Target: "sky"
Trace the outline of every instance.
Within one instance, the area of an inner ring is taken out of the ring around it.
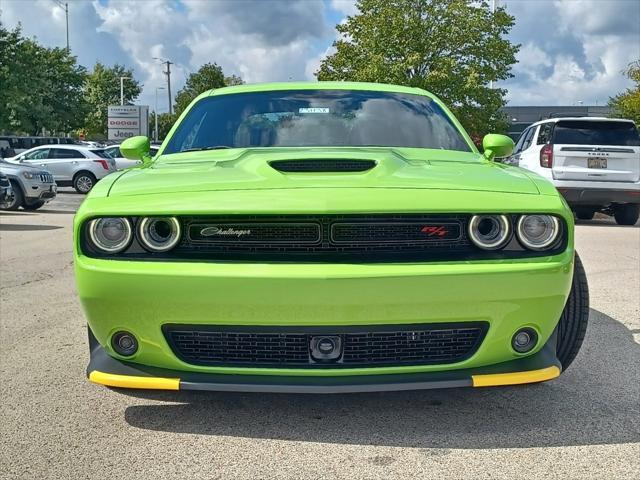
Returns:
[[[118,63],[134,69],[135,76],[143,83],[143,93],[137,102],[154,108],[156,88],[167,86],[163,68],[154,57],[173,61],[171,80],[173,96],[183,86],[186,76],[208,62],[217,62],[226,73],[238,75],[248,83],[268,81],[311,80],[322,58],[329,52],[336,36],[335,25],[358,11],[352,0],[68,0],[70,48],[80,63],[90,69],[98,61],[108,65]],[[509,39],[521,45],[513,71],[514,77],[497,85],[507,90],[508,105],[603,105],[613,95],[632,85],[620,72],[631,62],[640,58],[640,0],[497,0],[517,20]],[[21,23],[25,35],[33,37],[46,46],[65,46],[65,15],[57,0],[0,0],[0,21],[9,29]],[[168,103],[166,90],[159,90],[158,112],[168,111]]]

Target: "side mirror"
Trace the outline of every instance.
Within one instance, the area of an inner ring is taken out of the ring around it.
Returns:
[[[150,139],[145,136],[136,136],[125,139],[120,146],[120,152],[126,159],[143,161],[141,162],[145,165],[151,164],[150,147]]]
[[[484,156],[489,160],[492,160],[496,157],[507,157],[513,152],[515,144],[511,138],[505,135],[495,134],[488,134],[483,139]]]

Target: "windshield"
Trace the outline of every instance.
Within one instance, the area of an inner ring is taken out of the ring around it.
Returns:
[[[461,133],[435,101],[426,96],[369,91],[327,90],[297,90],[260,92],[214,96],[202,99],[194,106],[178,127],[163,153],[167,154],[190,150],[222,148],[332,146],[357,146],[411,147],[465,151],[472,151]]]
[[[636,146],[640,145],[640,137],[637,129],[632,122],[596,121],[578,121],[559,121],[555,127],[553,133],[553,142],[561,144],[592,145],[617,146]]]

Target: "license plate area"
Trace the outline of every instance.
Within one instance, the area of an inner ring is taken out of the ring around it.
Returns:
[[[587,164],[588,168],[593,169],[607,169],[607,158],[601,157],[594,157],[592,158],[588,158],[587,160]]]

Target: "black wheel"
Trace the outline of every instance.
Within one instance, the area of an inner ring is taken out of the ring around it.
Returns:
[[[595,214],[595,210],[594,209],[584,208],[578,208],[580,209],[576,209],[575,213],[577,218],[581,220],[592,220]]]
[[[574,275],[571,290],[558,325],[558,333],[556,349],[557,357],[560,361],[564,372],[575,358],[583,342],[587,328],[589,313],[589,296],[587,280],[585,272],[579,256],[576,252],[574,266]]]
[[[11,210],[15,211],[21,206],[22,206],[24,202],[24,198],[20,187],[18,183],[13,180],[10,181],[13,192],[13,198],[8,202],[2,205],[2,210]]]
[[[30,204],[24,204],[23,207],[26,210],[36,210],[42,207],[47,202],[43,201],[37,201],[37,202]]]
[[[637,222],[640,217],[640,205],[636,204],[626,204],[622,205],[619,205],[614,208],[614,217],[618,225],[633,225]]]
[[[96,177],[92,173],[88,172],[79,172],[74,176],[73,181],[73,186],[78,193],[86,194],[92,189],[96,182]]]

